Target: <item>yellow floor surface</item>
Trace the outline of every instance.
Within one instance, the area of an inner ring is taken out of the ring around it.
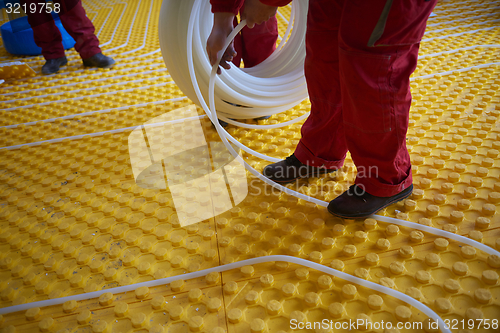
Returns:
[[[395,298],[304,266],[279,262],[262,263],[151,287],[133,287],[138,283],[176,276],[246,259],[271,255],[288,255],[310,260],[409,295],[435,312],[452,327],[452,332],[500,332],[500,257],[450,239],[373,219],[357,221],[334,218],[323,208],[277,191],[247,174],[248,194],[237,206],[222,207],[225,187],[221,188],[220,201],[201,200],[200,208],[189,208],[195,192],[203,193],[206,183],[183,191],[156,184],[155,169],[149,170],[151,177],[140,184],[134,176],[134,160],[148,159],[137,146],[179,147],[176,142],[149,141],[133,147],[131,138],[147,132],[146,123],[192,104],[172,81],[162,59],[157,33],[161,0],[83,0],[84,6],[94,24],[104,52],[118,62],[112,69],[85,69],[74,49],[66,52],[69,62],[57,75],[41,76],[42,57],[15,57],[0,47],[0,62],[25,62],[38,73],[30,78],[8,79],[0,87],[0,308],[110,289],[119,286],[132,286],[130,291],[74,301],[0,315],[0,332],[209,332],[213,333],[288,332],[349,332],[340,324],[363,319],[366,326],[349,329],[353,332],[435,332],[433,327],[408,326],[428,319],[421,310]],[[378,213],[457,234],[500,250],[500,1],[440,1],[431,17],[421,45],[419,64],[411,80],[413,99],[407,141],[412,160],[415,189],[411,197]],[[278,130],[250,130],[229,126],[227,131],[252,149],[281,159],[292,153],[300,137],[301,122]],[[340,172],[287,185],[291,188],[329,202],[353,183],[356,171],[350,157]],[[220,139],[206,117],[196,118],[202,141],[215,143],[206,158],[220,168],[216,146]],[[187,165],[200,157],[190,154],[163,167],[183,171],[184,176],[195,178],[205,173]],[[257,123],[272,124],[300,116],[311,108],[306,100],[297,107]],[[259,171],[268,163],[245,153],[244,158]],[[193,133],[186,125],[171,139],[181,141]],[[289,8],[280,9],[280,32],[284,34]],[[203,220],[186,225],[180,217],[180,210],[189,217]],[[329,327],[309,326],[327,320]],[[381,322],[390,322],[395,328],[380,327]],[[408,325],[397,329],[398,322]]]

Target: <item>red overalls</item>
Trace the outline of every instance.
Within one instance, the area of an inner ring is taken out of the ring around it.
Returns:
[[[95,29],[91,21],[87,17],[84,8],[82,7],[81,0],[53,0],[60,5],[61,10],[58,14],[62,24],[69,34],[76,41],[75,48],[77,52],[79,52],[82,59],[89,58],[96,54],[101,52],[98,39],[94,33]],[[28,10],[27,14],[29,22],[33,30],[35,43],[42,48],[42,54],[46,60],[64,57],[65,53],[62,43],[62,36],[51,15],[37,5],[36,11],[32,13]],[[31,2],[36,4],[43,1],[31,0],[21,0],[21,4],[27,4],[27,8],[30,8]]]
[[[358,170],[356,183],[372,195],[386,197],[397,194],[412,184],[410,157],[406,147],[406,139],[411,101],[409,78],[416,68],[419,44],[425,30],[427,20],[438,0],[310,0],[307,23],[305,73],[311,104],[311,114],[302,127],[302,137],[295,151],[295,155],[302,163],[329,168],[337,168],[343,165],[348,150]],[[211,0],[212,4],[216,3],[220,11],[232,11],[242,4],[243,0]],[[288,4],[290,0],[261,0],[265,5],[282,6]]]
[[[409,77],[416,68],[419,44],[424,32],[427,20],[437,1],[413,0],[310,0],[307,24],[305,73],[311,104],[311,114],[302,127],[302,137],[295,151],[295,155],[302,163],[329,168],[337,168],[343,165],[348,150],[358,170],[355,182],[370,194],[382,197],[394,196],[412,184],[410,157],[406,147],[406,138],[411,100]],[[285,5],[287,0],[262,0],[266,5]]]

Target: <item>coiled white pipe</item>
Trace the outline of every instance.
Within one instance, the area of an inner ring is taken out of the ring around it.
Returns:
[[[271,115],[288,110],[299,103],[308,96],[303,71],[303,64],[305,57],[305,40],[306,18],[308,1],[297,1],[293,3],[290,22],[294,21],[293,29],[287,41],[285,36],[276,50],[270,57],[260,64],[250,69],[238,69],[231,63],[231,71],[224,71],[216,80],[216,104],[220,119],[226,120],[226,118],[247,119]],[[205,47],[208,36],[212,27],[212,16],[210,12],[210,2],[200,0],[187,0],[185,1],[164,1],[160,14],[159,31],[160,44],[165,62],[174,80],[182,91],[194,102],[200,104],[199,99],[191,79],[188,62],[192,60],[197,79],[197,83],[201,88],[203,99],[208,100],[207,93],[211,66],[206,55]],[[185,14],[191,12],[191,25],[185,26]],[[191,58],[186,59],[186,54],[182,51],[192,48]],[[176,47],[176,52],[171,51],[171,47]],[[255,128],[251,126],[244,126],[250,128]]]

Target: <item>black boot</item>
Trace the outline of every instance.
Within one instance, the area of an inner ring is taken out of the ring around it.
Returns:
[[[362,218],[367,217],[392,204],[402,200],[410,196],[413,189],[413,185],[411,185],[407,188],[399,193],[389,197],[378,197],[370,194],[360,187],[356,185],[352,185],[349,189],[329,203],[328,207],[328,211],[332,214],[339,217],[351,219]]]
[[[83,59],[83,65],[86,67],[111,68],[115,63],[115,60],[110,57],[106,56],[101,53],[98,53],[93,56],[89,58]]]
[[[42,67],[42,71],[41,69],[42,74],[48,75],[49,74],[53,74],[58,72],[61,66],[63,66],[67,64],[67,60],[66,56],[63,57],[46,60],[46,62]]]
[[[301,163],[293,154],[284,160],[266,166],[263,171],[262,174],[271,180],[282,184],[291,182],[297,179],[302,178],[318,177],[324,174],[336,171],[336,169],[328,169],[324,167],[314,167]]]

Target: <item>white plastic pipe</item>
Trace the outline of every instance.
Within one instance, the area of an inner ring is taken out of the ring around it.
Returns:
[[[155,59],[150,59],[135,61],[127,63],[123,63],[121,62],[115,65],[112,70],[108,70],[108,74],[113,74],[119,72],[132,72],[146,67],[157,66],[157,64],[136,66],[134,68],[132,65],[154,62],[162,58],[153,58]],[[28,83],[5,87],[4,90],[9,89],[16,90],[12,93],[18,93],[21,91],[20,88],[23,88],[29,85],[37,86],[41,86],[46,85],[50,83],[60,83],[59,85],[50,87],[55,89],[62,86],[66,86],[65,82],[74,82],[73,76],[68,78],[57,78],[50,80],[39,81],[32,83],[31,82]],[[94,77],[98,78],[102,78],[102,73],[98,71],[93,71],[88,74],[83,74],[79,75],[79,78],[83,78],[85,77],[90,78]],[[155,51],[135,57],[131,57],[119,60],[122,61],[141,58],[152,54],[161,51],[159,49]],[[31,78],[19,79],[18,82],[23,82],[31,80],[35,80],[41,77],[33,77]],[[83,72],[88,71],[87,69],[82,69],[71,72],[75,74],[79,74]],[[108,76],[104,79],[112,79],[116,78],[116,76]],[[141,74],[142,73],[131,73],[130,76]],[[83,81],[80,83],[86,83],[89,81]],[[0,94],[1,96],[6,94]]]
[[[225,120],[229,118],[248,119],[271,115],[288,110],[299,103],[308,96],[303,70],[305,55],[305,31],[308,0],[293,2],[290,21],[294,25],[287,41],[287,33],[274,53],[262,63],[250,69],[240,69],[231,64],[231,69],[223,72],[216,80],[216,104],[220,119]],[[188,63],[192,63],[197,79],[197,84],[202,92],[203,99],[208,100],[207,94],[211,67],[205,49],[206,41],[213,25],[209,1],[197,0],[187,0],[183,1],[164,1],[160,12],[159,33],[160,45],[164,59],[170,74],[181,90],[195,103],[199,105],[199,98],[195,90]],[[186,15],[190,15],[191,24],[186,25]],[[255,125],[242,125],[248,128],[256,128]],[[191,56],[187,56],[187,49],[191,48]],[[288,33],[293,25],[289,24]]]
[[[63,86],[66,87],[71,87],[80,84],[89,84],[89,85],[104,81],[110,80],[109,77],[99,78],[93,78],[89,80],[63,84],[64,85],[52,86],[44,86],[41,88],[36,88],[30,89],[30,92],[37,92],[52,89],[58,88]],[[112,80],[121,79],[125,78],[139,75],[143,75],[165,71],[168,71],[165,69],[157,69],[153,70],[145,71],[139,73],[127,74],[120,75],[111,77]],[[155,64],[151,65],[147,65],[133,68],[136,70],[139,69],[149,69],[153,67],[157,67],[161,64]],[[8,96],[20,93],[18,91],[0,94],[0,96]],[[91,75],[83,75],[78,78],[82,79]],[[73,93],[77,90],[64,91]],[[50,95],[42,95],[43,98]],[[50,80],[53,81],[59,81],[57,80]],[[166,77],[170,77],[168,74]],[[36,95],[32,97],[37,97]]]
[[[16,128],[21,125],[29,126],[31,125],[35,125],[39,122],[48,123],[54,122],[58,119],[66,120],[71,119],[78,117],[89,116],[89,115],[107,113],[114,111],[126,110],[133,107],[139,108],[142,107],[154,105],[163,104],[170,102],[170,103],[182,101],[188,99],[184,96],[178,97],[162,100],[152,102],[148,102],[123,106],[107,109],[98,110],[79,113],[59,117],[51,118],[29,122],[11,125],[0,126],[0,128]]]
[[[443,333],[451,333],[441,318],[437,314],[424,304],[409,296],[396,290],[351,275],[320,264],[303,259],[290,256],[280,255],[270,255],[272,256],[259,257],[236,262],[199,271],[176,276],[129,285],[82,294],[47,300],[13,306],[4,308],[0,308],[0,315],[27,310],[34,307],[44,307],[62,304],[67,301],[80,301],[99,297],[105,293],[117,294],[135,290],[140,287],[154,287],[167,284],[180,279],[185,280],[193,279],[205,276],[210,273],[215,272],[222,272],[243,267],[247,265],[253,265],[271,262],[286,262],[305,266],[356,284],[393,297],[398,299],[419,310],[433,320],[438,323],[439,327]]]

